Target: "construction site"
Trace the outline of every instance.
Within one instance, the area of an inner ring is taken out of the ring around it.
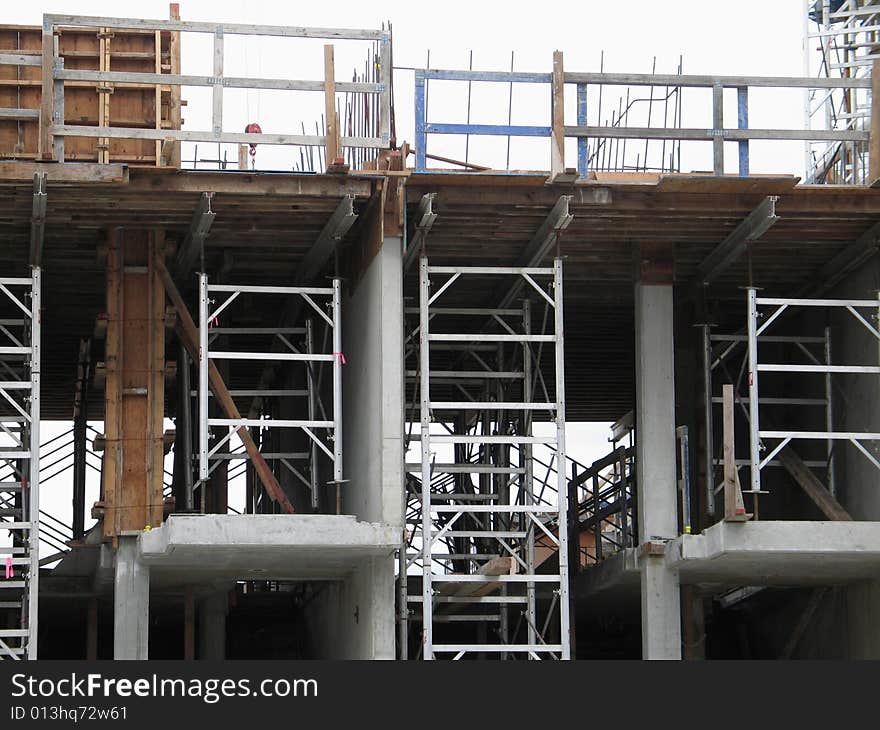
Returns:
[[[0,560],[0,659],[397,659],[401,660],[740,659],[880,659],[880,30],[880,1],[813,0],[803,5],[804,73],[800,76],[627,73],[569,67],[563,49],[530,71],[502,70],[395,66],[391,23],[364,29],[226,23],[189,17],[172,3],[166,19],[45,14],[40,25],[0,25]],[[283,48],[298,75],[247,74],[238,62],[243,43]],[[756,153],[796,144],[799,169],[754,173]],[[244,104],[260,94],[298,110],[284,125]],[[800,126],[767,126],[768,99],[792,106]],[[495,124],[472,118],[471,102],[500,91]],[[511,99],[534,92],[534,124],[516,123]],[[510,140],[534,143],[539,165],[519,167]],[[603,424],[600,452],[585,449],[588,424]],[[479,154],[490,140],[499,145],[498,165]],[[453,115],[444,88],[467,102]]]

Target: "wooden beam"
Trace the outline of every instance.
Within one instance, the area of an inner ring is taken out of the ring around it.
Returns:
[[[2,161],[0,165],[0,182],[27,182],[32,180],[36,174],[50,174],[54,185],[61,183],[128,183],[128,167],[119,164],[103,165],[92,163],[47,164],[38,162],[20,161]]]
[[[848,513],[791,447],[787,445],[776,457],[795,482],[822,512],[827,519],[835,521],[851,521],[852,517]]]
[[[190,172],[164,170],[152,168],[139,168],[131,172],[128,191],[181,192],[200,194],[209,189],[216,194],[234,194],[264,196],[299,196],[338,199],[345,195],[353,195],[358,198],[369,198],[373,190],[373,181],[366,178],[354,178],[350,176],[297,174],[283,175],[252,172],[247,174],[224,172],[201,172],[194,174]]]
[[[236,432],[244,445],[253,466],[269,497],[280,505],[285,513],[294,514],[294,509],[255,443],[247,427],[239,427]],[[198,342],[198,330],[171,276],[164,266],[160,273],[165,286],[166,293],[177,311],[177,333],[193,360],[197,362],[200,356]],[[241,414],[213,362],[209,362],[209,384],[211,390],[227,417],[234,420],[241,419]]]

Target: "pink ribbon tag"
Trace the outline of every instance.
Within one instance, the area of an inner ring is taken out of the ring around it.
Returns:
[[[13,578],[14,576],[13,564],[11,555],[6,557],[5,564],[5,578],[8,579]]]
[[[344,354],[341,352],[334,352],[333,355],[338,357],[341,365],[345,365],[346,364],[346,360]]]

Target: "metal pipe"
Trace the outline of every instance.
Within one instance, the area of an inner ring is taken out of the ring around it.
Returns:
[[[184,509],[192,512],[194,503],[193,496],[192,421],[192,403],[190,398],[191,384],[190,358],[183,343],[181,341],[179,359],[180,363],[181,395],[179,407],[181,411],[179,415],[180,423],[176,437],[181,439],[183,470],[184,494]]]

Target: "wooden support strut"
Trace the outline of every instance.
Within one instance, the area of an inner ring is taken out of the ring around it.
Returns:
[[[280,505],[284,512],[292,515],[295,510],[260,452],[247,427],[242,426],[237,429],[238,435],[244,445],[250,460],[258,477],[263,485],[269,497]],[[177,321],[176,330],[190,356],[197,362],[199,358],[198,333],[197,328],[172,278],[163,265],[160,269],[160,275],[164,283],[166,293],[177,312]],[[238,420],[242,418],[218,370],[213,362],[208,362],[209,386],[219,405],[229,419]]]

